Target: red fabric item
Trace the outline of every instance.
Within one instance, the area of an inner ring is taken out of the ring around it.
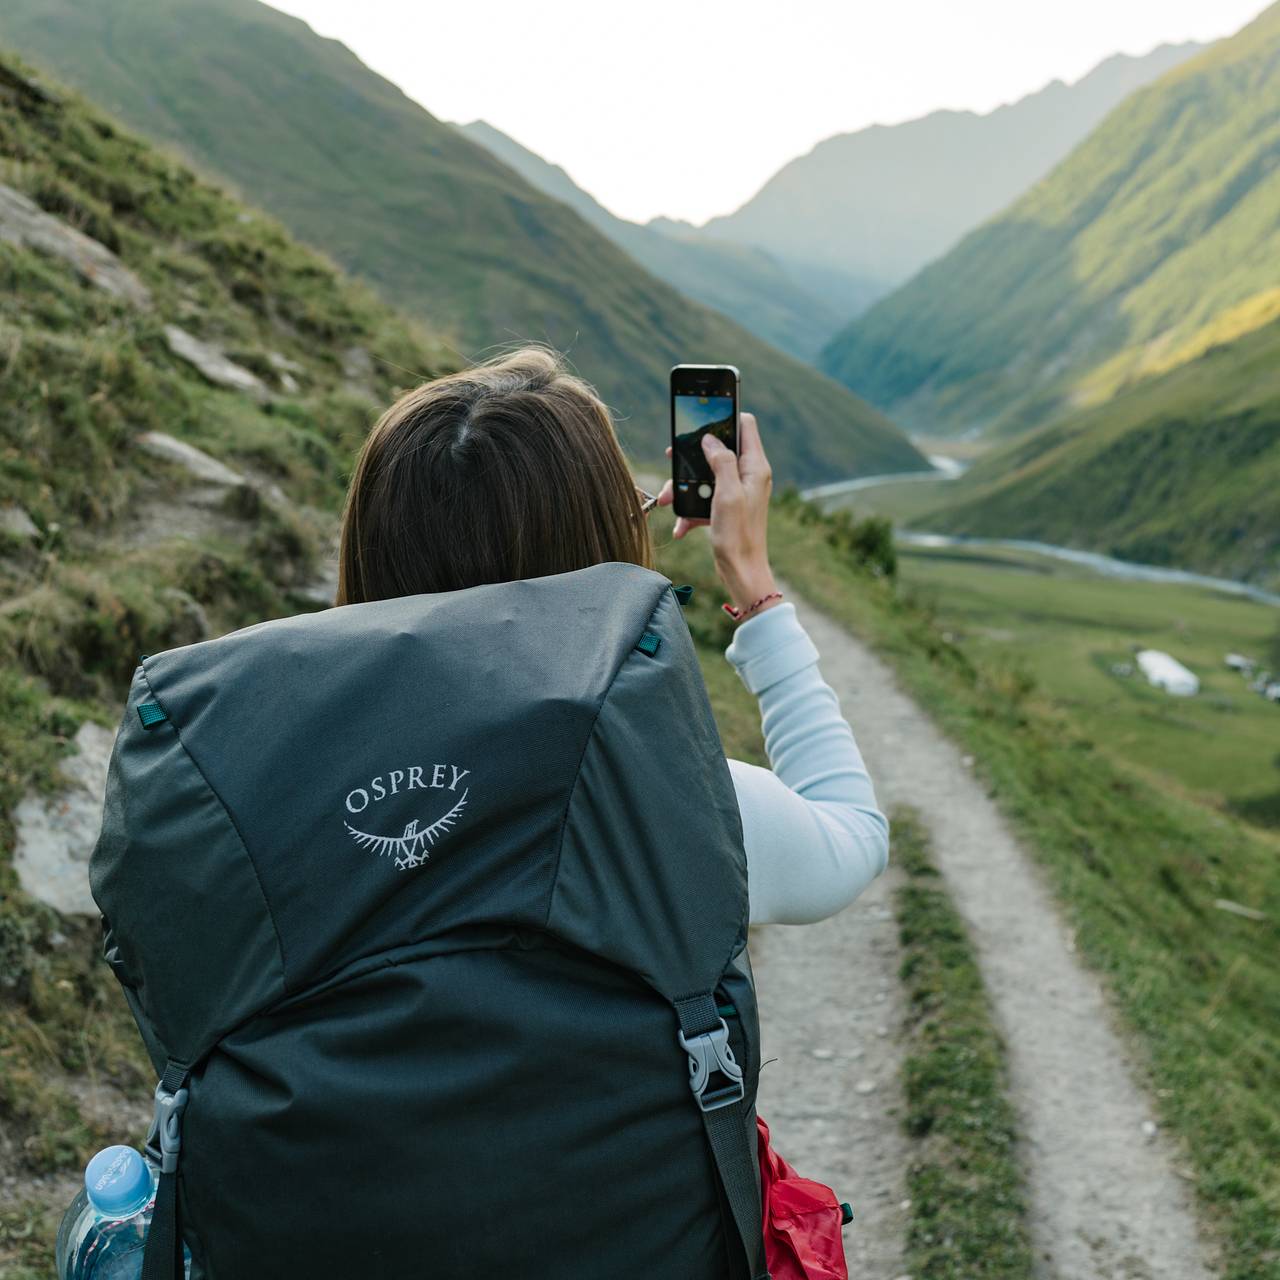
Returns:
[[[849,1280],[842,1240],[842,1208],[831,1188],[801,1176],[771,1148],[767,1124],[757,1116],[758,1150],[761,1173],[762,1209],[766,1264],[772,1280]]]

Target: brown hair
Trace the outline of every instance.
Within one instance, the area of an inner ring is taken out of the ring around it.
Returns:
[[[562,573],[611,560],[651,566],[652,552],[646,520],[607,409],[587,384],[568,373],[558,355],[532,346],[425,384],[404,395],[383,414],[364,444],[348,492],[341,528],[338,605],[347,604]]]

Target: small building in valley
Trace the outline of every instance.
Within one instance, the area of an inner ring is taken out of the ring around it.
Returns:
[[[1138,666],[1150,684],[1176,696],[1192,696],[1198,693],[1200,685],[1196,675],[1170,655],[1161,651],[1146,649],[1138,652],[1135,657]]]

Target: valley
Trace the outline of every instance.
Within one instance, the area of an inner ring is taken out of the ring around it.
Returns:
[[[1228,654],[1242,654],[1280,674],[1280,601],[1267,605],[1199,587],[1119,580],[1033,553],[999,548],[932,548],[899,543],[899,573],[904,584],[946,633],[992,668],[1029,681],[1095,735],[1101,751],[1140,770],[1152,780],[1214,810],[1232,814],[1280,837],[1280,705],[1267,700],[1224,662]],[[1198,675],[1201,691],[1192,698],[1176,698],[1150,686],[1132,664],[1138,648],[1168,651]]]
[[[1198,802],[1280,834],[1280,705],[1264,695],[1225,663],[1228,654],[1250,657],[1257,672],[1280,678],[1280,594],[1228,578],[1202,577],[1184,569],[1130,563],[1067,547],[1038,546],[1025,540],[942,534],[952,507],[943,496],[964,489],[964,472],[957,468],[933,478],[866,478],[807,494],[826,511],[842,511],[855,518],[880,517],[894,523],[899,580],[938,625],[993,667],[1029,681],[1096,733],[1102,748]],[[1149,686],[1132,665],[1137,649],[1167,650],[1200,678],[1200,692],[1193,698],[1174,698]]]
[[[1280,4],[1215,46],[1163,45],[981,116],[957,111],[833,138],[786,167],[743,209],[706,227],[618,220],[566,174],[482,122],[450,126],[307,24],[250,0],[5,0],[0,28],[0,1275],[47,1280],[47,1239],[87,1151],[135,1136],[155,1077],[101,951],[84,865],[100,815],[107,756],[137,657],[334,602],[334,530],[356,450],[383,407],[408,387],[525,338],[561,345],[608,402],[637,474],[650,484],[668,436],[666,368],[677,361],[737,362],[777,473],[769,545],[895,816],[892,871],[865,902],[803,935],[778,925],[753,938],[774,1041],[786,1052],[800,1023],[822,1029],[765,1084],[779,1134],[869,1203],[851,1259],[919,1280],[1097,1280],[1098,1275],[1280,1280],[1280,856],[1280,704],[1263,695],[1280,656]],[[757,706],[722,655],[732,633],[705,536],[674,543],[668,513],[651,514],[659,571],[697,589],[685,612],[726,752],[765,765]],[[1195,696],[1174,697],[1145,680],[1136,650],[1167,652],[1199,681]],[[1156,565],[1156,574],[1102,572],[1101,554]],[[1235,591],[1164,579],[1180,569],[1229,579]],[[1103,1114],[1097,1141],[1076,1116]],[[982,168],[1003,146],[1007,173]]]

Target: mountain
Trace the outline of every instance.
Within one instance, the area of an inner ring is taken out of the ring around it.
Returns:
[[[1198,52],[1200,45],[1161,46],[1143,57],[1113,56],[1070,87],[1057,80],[1039,91],[984,115],[963,111],[939,111],[899,125],[871,127],[827,139],[780,170],[754,197],[733,214],[711,220],[702,231],[705,237],[764,247],[787,264],[841,272],[873,283],[878,297],[952,246],[963,234],[1003,208],[1053,168],[1115,106],[1136,89]]]
[[[432,116],[335,41],[320,38],[304,23],[252,0],[6,0],[0,8],[0,39],[78,87],[138,129],[181,150],[206,170],[228,179],[302,238],[374,284],[383,295],[446,333],[469,355],[518,340],[541,339],[563,348],[622,417],[624,438],[644,458],[657,459],[668,435],[667,370],[676,361],[729,361],[742,367],[746,403],[760,414],[781,477],[797,481],[925,465],[911,445],[888,421],[838,385],[658,281],[565,205],[536,190],[490,153]]]
[[[809,362],[853,313],[853,308],[832,308],[816,294],[801,288],[770,255],[756,248],[706,240],[673,227],[668,231],[630,222],[613,215],[576,184],[561,167],[548,162],[488,123],[478,120],[458,127],[470,139],[485,147],[537,189],[571,207],[643,267],[687,296],[727,315],[759,337],[798,358]]]
[[[1274,5],[1246,28],[1129,97],[1045,180],[839,334],[824,352],[823,367],[911,426],[954,433],[993,426],[1010,433],[1048,421],[1065,409],[1099,402],[1248,299],[1280,283],[1280,5]]]
[[[1028,538],[1101,551],[1132,560],[1194,569],[1280,588],[1280,317],[1123,391],[1104,405],[1071,415],[985,455],[961,479],[946,486],[947,506],[916,518],[920,527],[966,534]]]

